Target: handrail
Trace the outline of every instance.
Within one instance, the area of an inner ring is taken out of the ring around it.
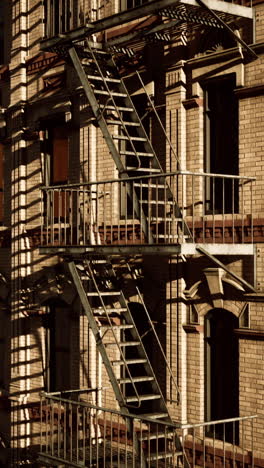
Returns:
[[[180,162],[178,156],[178,155],[173,147],[173,146],[169,137],[168,136],[166,131],[158,114],[156,108],[153,103],[148,93],[144,83],[139,72],[137,70],[136,73],[141,84],[144,90],[150,104],[153,110],[161,128],[169,145],[171,150],[174,155],[178,165],[180,171]]]
[[[140,301],[143,307],[149,323],[152,330],[154,334],[159,347],[164,359],[166,366],[169,371],[171,377],[177,391],[177,404],[180,404],[181,400],[181,395],[179,387],[174,377],[173,373],[166,356],[154,326],[145,304],[145,303],[138,287],[136,285],[136,290],[138,295],[140,299]],[[127,262],[127,267],[133,279],[133,273],[131,268],[129,264]]]
[[[88,267],[89,273],[91,277],[95,287],[97,293],[100,299],[101,304],[104,310],[104,312],[106,316],[113,336],[119,351],[121,357],[127,372],[128,372],[129,378],[135,392],[136,396],[138,400],[138,406],[139,408],[141,404],[140,402],[140,398],[135,384],[133,381],[133,379],[125,358],[122,348],[120,346],[117,338],[110,318],[108,313],[107,308],[106,308],[96,281],[91,267],[89,262]],[[123,402],[128,406],[126,402],[124,398],[123,397]],[[133,404],[132,407],[134,406]]]
[[[110,409],[105,407],[99,407],[89,402],[73,401],[68,399],[62,398],[55,396],[51,393],[45,392],[40,392],[40,397],[64,403],[70,403],[77,406],[88,407],[95,410],[99,410],[105,412],[110,412],[116,415],[119,415],[125,418],[136,419],[142,420],[153,424],[153,419],[145,417],[142,419],[141,415],[137,415],[132,413],[127,413],[121,410]],[[162,426],[166,426],[177,429],[189,429],[197,427],[204,427],[208,425],[224,424],[234,422],[252,419],[258,418],[260,415],[254,414],[255,415],[244,416],[211,421],[197,423],[191,424],[185,424],[160,420],[155,422]]]
[[[137,181],[143,179],[152,179],[170,177],[180,175],[188,175],[200,177],[219,178],[226,179],[230,179],[250,181],[256,181],[257,179],[256,177],[252,177],[240,175],[232,175],[215,173],[195,172],[184,170],[182,171],[168,172],[164,173],[138,176],[133,177],[121,178],[110,179],[98,181],[93,181],[89,182],[60,185],[44,186],[39,188],[42,190],[65,189],[64,190],[73,188],[84,187],[88,187],[92,185],[97,185],[110,183],[121,182],[129,182]]]
[[[162,346],[156,331],[149,314],[144,302],[141,294],[137,286],[136,285],[136,289],[139,296],[141,302],[143,306],[148,319],[148,321],[154,334],[159,347],[164,359],[167,368],[177,391],[177,404],[181,404],[181,395],[180,391],[179,386],[178,386],[169,363],[165,354]]]
[[[40,392],[40,397],[45,398],[59,402],[64,403],[70,403],[73,405],[84,407],[88,407],[95,410],[99,410],[105,412],[111,412],[112,414],[119,415],[125,418],[130,419],[135,419],[147,422],[153,424],[153,422],[158,423],[158,425],[169,427],[176,429],[179,429],[183,426],[179,423],[173,422],[163,421],[159,419],[158,422],[146,417],[142,418],[140,414],[138,415],[131,413],[132,412],[127,413],[123,411],[119,410],[111,409],[103,407],[99,407],[91,403],[71,400],[54,396],[46,392]]]
[[[138,169],[140,168],[141,164],[140,158],[137,154],[137,152],[130,134],[129,133],[124,123],[122,116],[120,112],[113,96],[113,94],[107,83],[99,65],[95,55],[91,46],[89,42],[86,38],[86,42],[88,46],[89,50],[96,65],[105,87],[110,97],[109,98],[114,106],[115,108],[115,112],[117,113],[118,117],[122,123],[122,127],[125,132],[131,146],[138,161]],[[100,113],[99,117],[100,119],[103,115],[106,108],[107,104],[106,105]]]
[[[245,420],[254,419],[258,417],[259,416],[255,414],[255,415],[246,416],[230,418],[226,419],[216,420],[191,424],[182,424],[181,427],[183,429],[189,429],[193,428],[209,426],[209,425],[224,424],[232,422],[242,421]]]

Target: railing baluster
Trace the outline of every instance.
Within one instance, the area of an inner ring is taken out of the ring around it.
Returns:
[[[92,466],[92,462],[93,458],[92,449],[93,446],[92,441],[93,433],[94,429],[93,424],[93,417],[92,415],[93,409],[89,408],[87,412],[87,422],[89,429],[89,456],[90,466]]]
[[[242,421],[242,468],[245,468],[245,458],[244,443],[244,423],[246,422]]]
[[[193,429],[193,468],[195,468],[195,426]]]
[[[79,461],[79,406],[76,406],[76,456],[77,464]]]
[[[216,242],[216,229],[220,229],[222,233],[222,243],[226,243],[225,230],[228,222],[232,231],[231,242],[236,243],[236,212],[237,204],[236,199],[237,187],[239,182],[240,204],[239,224],[241,231],[241,243],[245,242],[245,230],[247,226],[251,231],[251,236],[249,240],[253,241],[254,222],[253,215],[253,197],[252,178],[233,176],[225,176],[216,174],[196,173],[180,171],[176,173],[153,176],[143,176],[139,178],[121,179],[83,184],[68,184],[65,188],[58,186],[44,188],[41,234],[41,245],[54,245],[60,243],[64,245],[86,245],[90,243],[98,242],[100,233],[102,244],[111,243],[116,241],[125,243],[138,241],[137,228],[140,228],[140,241],[145,243],[145,235],[149,241],[152,233],[154,238],[154,243],[170,244],[176,241],[185,243],[186,223],[186,215],[191,215],[190,229],[195,235],[195,226],[196,206],[198,206],[198,213],[201,218],[202,242],[208,242],[206,235],[206,226],[212,227],[212,243]],[[119,213],[121,190],[123,186],[127,195],[122,205],[123,213]],[[203,197],[201,202],[200,191],[195,194],[196,178],[199,182],[201,177]],[[163,193],[163,205],[160,204],[160,197]],[[178,187],[178,200],[174,190]],[[245,186],[250,183],[249,190],[245,190]],[[250,216],[251,221],[247,223],[245,219]],[[210,197],[208,198],[208,187],[210,187]],[[171,199],[169,189],[175,198]],[[184,199],[187,190],[188,198]],[[179,220],[179,210],[182,215]]]
[[[86,423],[86,413],[85,411],[86,409],[83,405],[82,410],[82,435],[83,439],[82,450],[83,454],[82,459],[83,464],[85,467],[86,455]],[[87,439],[88,441],[88,436]]]
[[[99,466],[99,434],[98,417],[98,408],[96,408],[95,411],[95,430],[96,454],[96,467],[98,468]]]
[[[184,243],[184,220],[186,213],[185,214],[184,201],[184,174],[181,174],[181,200],[182,210],[181,208],[182,216],[181,237],[181,242]]]
[[[132,181],[132,241],[135,242],[135,192],[134,181]]]
[[[152,180],[150,177],[148,180],[148,184],[147,205],[147,214],[148,212],[147,219],[148,226],[147,230],[148,238],[148,243],[150,242],[151,230],[151,226],[150,222],[151,216],[151,203],[150,205],[151,197],[151,188]],[[158,239],[156,239],[156,244],[158,241]],[[143,210],[143,205],[142,208]]]
[[[194,219],[195,221],[195,216],[194,193],[194,176],[192,173],[191,178],[191,188],[192,194],[191,192],[192,206],[192,235],[195,241],[195,226]]]
[[[251,437],[252,445],[251,449],[252,457],[252,468],[254,468],[254,419],[252,419],[251,422]]]
[[[225,423],[223,423],[223,467],[225,467],[225,433],[226,427]]]
[[[215,223],[215,178],[214,176],[212,181],[213,183],[212,203],[213,209],[213,243],[215,243],[215,228],[216,230]]]
[[[224,244],[225,240],[225,179],[223,179],[222,192],[222,198],[223,196],[222,203],[222,236],[222,241]]]
[[[244,242],[244,183],[243,180],[241,185],[242,187],[242,245]]]
[[[235,434],[235,422],[232,423],[233,435],[233,468],[235,468],[235,441],[236,443]]]
[[[215,434],[216,436],[215,431],[215,423],[213,426],[213,468],[215,468],[216,464],[215,459],[215,437],[216,439]]]
[[[206,466],[206,450],[205,435],[205,427],[204,425],[202,431],[203,429],[203,467],[205,468]]]
[[[113,211],[114,207],[113,192],[113,183],[110,183],[109,189],[110,193],[109,200],[110,198],[110,240],[111,238],[110,243],[112,244],[114,239],[113,238],[113,218],[114,220]]]
[[[205,223],[206,205],[206,177],[204,177],[203,180],[203,186],[202,191],[203,195],[202,206],[202,241],[204,244],[205,240]]]
[[[103,226],[104,232],[103,236],[104,240],[103,244],[106,245],[107,243],[107,237],[106,220],[106,186],[107,185],[103,184]]]
[[[254,237],[254,230],[253,213],[253,183],[251,180],[250,185],[250,202],[251,226],[251,242],[253,245]]]
[[[51,455],[54,455],[54,403],[51,399]]]
[[[43,409],[43,397],[44,396],[40,395],[40,453],[44,452],[43,451],[43,415],[42,413]]]
[[[234,222],[235,204],[235,196],[234,179],[232,179],[232,242],[234,245],[235,239],[235,229]]]

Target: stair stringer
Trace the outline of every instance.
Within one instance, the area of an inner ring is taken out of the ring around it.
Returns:
[[[131,414],[131,409],[125,400],[114,372],[104,344],[101,336],[100,329],[93,314],[93,311],[77,269],[75,262],[73,260],[68,263],[69,270],[71,274],[81,302],[91,328],[95,337],[96,345],[101,355],[108,375],[117,400],[122,411],[128,415]],[[146,369],[146,374],[155,376],[152,384],[153,392],[157,393],[162,397],[158,400],[161,402],[160,411],[162,411],[168,415],[160,419],[161,422],[173,424],[173,422],[169,415],[168,409],[152,368],[149,362],[143,343],[139,350],[139,354],[142,358],[147,357],[148,366],[144,366]],[[133,438],[135,450],[137,454],[141,453],[141,468],[152,467],[151,461],[147,461],[147,455],[145,454],[142,460],[142,447],[139,442],[138,435],[133,426],[132,419],[126,418],[126,423],[128,432]],[[132,332],[132,338],[138,339],[139,335],[137,329],[130,312],[125,298],[121,290],[119,303],[127,309],[126,316],[126,322],[133,325]],[[179,436],[175,432],[174,439],[175,447],[177,451],[183,458],[183,464],[184,468],[189,468],[189,464],[186,456],[183,450]],[[136,416],[140,419],[141,414],[139,412]]]

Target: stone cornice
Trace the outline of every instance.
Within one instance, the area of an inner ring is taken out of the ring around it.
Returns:
[[[251,86],[249,86],[241,88],[235,90],[235,93],[239,99],[243,99],[253,97],[259,96],[264,94],[264,86],[262,83],[261,85]]]

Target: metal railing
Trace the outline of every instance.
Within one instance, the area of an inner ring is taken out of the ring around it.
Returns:
[[[145,466],[146,460],[152,460],[151,466],[160,467],[167,466],[171,467],[182,466],[180,457],[185,454],[191,468],[215,466],[239,466],[243,468],[250,466],[254,468],[254,422],[257,416],[251,416],[197,424],[182,425],[163,422],[96,406],[86,401],[83,391],[78,399],[75,392],[74,399],[64,398],[55,394],[42,394],[40,406],[40,461],[52,460],[75,467],[107,466],[116,467],[132,466],[139,467]]]
[[[253,186],[255,179],[248,177],[178,171],[159,175],[145,176],[79,184],[69,184],[65,186],[51,186],[43,188],[43,211],[41,246],[54,246],[65,245],[72,246],[128,244],[176,244],[195,241],[201,243],[253,243]]]

